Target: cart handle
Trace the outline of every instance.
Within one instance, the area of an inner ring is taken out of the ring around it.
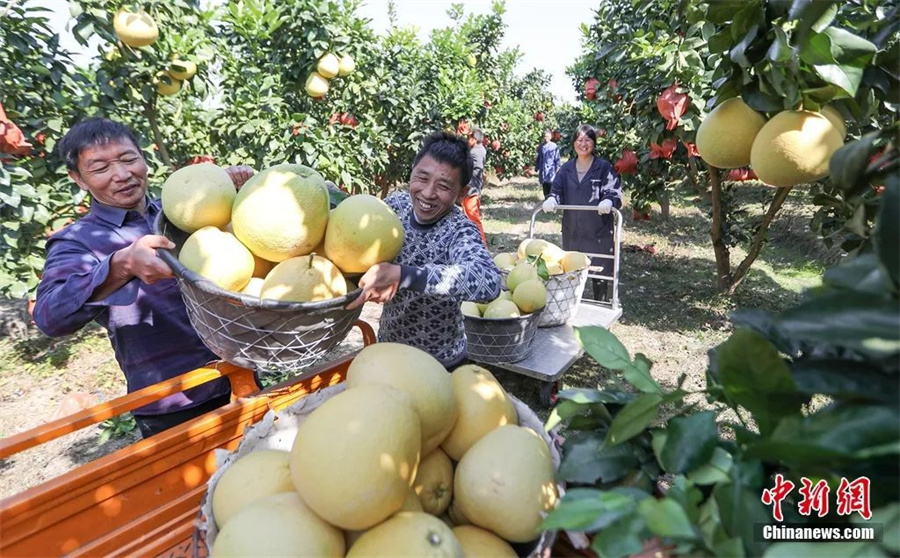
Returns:
[[[227,377],[231,383],[232,400],[257,394],[259,390],[252,370],[240,367],[224,361],[217,361],[205,366],[103,403],[0,440],[0,459],[4,459],[18,453],[127,412],[172,395],[222,377]],[[364,320],[356,320],[353,325],[361,330],[364,346],[376,343],[376,338],[373,328]]]
[[[614,272],[611,278],[613,283],[613,294],[611,305],[613,310],[619,309],[619,299],[618,294],[619,286],[620,248],[623,237],[623,218],[621,212],[615,208],[611,208],[610,212],[613,216],[614,221],[613,238],[613,256],[598,254],[588,254],[586,255],[612,259],[614,260]],[[570,205],[566,204],[555,206],[558,210],[590,211],[597,212],[597,206],[585,205]],[[534,210],[531,217],[528,237],[533,239],[536,219],[539,213],[543,211],[542,205],[538,205]],[[605,275],[598,278],[607,278]]]

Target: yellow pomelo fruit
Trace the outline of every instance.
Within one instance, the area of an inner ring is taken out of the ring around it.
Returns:
[[[320,58],[317,65],[317,73],[328,80],[338,75],[340,66],[340,62],[336,56],[331,53],[327,53]]]
[[[346,283],[340,271],[328,259],[311,254],[288,259],[278,264],[267,274],[259,296],[266,299],[296,302],[313,302],[332,299],[348,294]]]
[[[772,186],[785,187],[816,181],[827,176],[829,172],[829,162],[833,153],[842,146],[843,141],[839,132],[828,118],[817,112],[791,110],[778,113],[761,129],[753,144],[751,159],[752,168],[760,180]]]
[[[133,47],[147,46],[153,43],[157,40],[159,33],[157,25],[153,18],[144,11],[130,12],[124,9],[120,9],[114,17],[113,22],[114,29],[119,39],[126,45]]]
[[[328,92],[329,88],[329,84],[328,80],[317,72],[312,72],[308,77],[306,81],[305,88],[308,95],[315,98],[324,97]]]
[[[529,280],[534,280],[539,279],[537,269],[534,265],[524,262],[517,265],[509,274],[506,281],[508,289],[514,292],[517,286],[523,282]]]
[[[547,262],[546,265],[548,274],[552,276],[557,275],[564,273],[564,270],[560,263],[556,262]]]
[[[167,71],[158,71],[153,81],[156,86],[157,91],[160,95],[169,96],[177,94],[182,89],[182,81],[179,80],[170,75]]]
[[[363,273],[375,264],[394,260],[400,252],[403,245],[404,233],[401,221],[386,203],[373,195],[354,195],[341,202],[332,212],[325,237],[325,253],[344,273]]]
[[[461,302],[461,310],[462,314],[469,316],[477,317],[481,317],[481,311],[478,304],[473,302],[467,301]]]
[[[237,193],[233,183],[226,170],[212,163],[201,163],[180,168],[171,174],[163,184],[161,198],[163,212],[171,223],[183,231],[191,233],[205,226],[224,227],[230,222],[232,206]]]
[[[396,389],[380,385],[361,385],[336,395],[314,410],[299,427],[291,452],[291,475],[296,490],[314,512],[333,525],[350,530],[366,529],[383,521],[402,507],[415,477],[420,456],[421,440],[420,420],[408,395]]]
[[[740,98],[732,98],[722,103],[706,116],[696,133],[696,147],[701,157],[711,166],[724,169],[741,167],[750,164],[752,147],[755,137],[766,122],[765,117],[751,108]]]
[[[582,253],[577,251],[569,251],[564,254],[560,261],[560,264],[564,272],[579,271],[588,267],[589,267],[591,262],[589,257]]]
[[[170,63],[169,70],[169,74],[174,78],[180,80],[189,80],[197,73],[197,66],[194,62],[186,60],[176,59]]]
[[[381,524],[370,529],[357,540],[347,553],[347,557],[386,557],[447,558],[452,557],[463,558],[462,549],[452,532],[440,519],[423,512],[401,512]]]
[[[216,558],[270,557],[274,556],[287,557],[339,557],[344,555],[345,549],[344,536],[342,532],[319,517],[307,506],[295,491],[267,496],[258,500],[234,516],[219,533],[214,542],[212,553]]]
[[[546,262],[558,262],[565,252],[554,244],[542,239],[532,239],[525,245],[524,252],[524,257],[535,256],[539,256]]]
[[[525,251],[526,247],[532,240],[531,238],[527,238],[520,242],[516,252],[517,259],[521,260],[525,258]]]
[[[272,262],[280,262],[292,257],[309,254],[324,236],[329,214],[329,197],[324,179],[318,172],[301,165],[282,164],[274,166],[252,176],[236,195],[232,212],[232,224],[236,235],[255,255]]]
[[[821,114],[827,118],[835,126],[841,137],[842,141],[845,139],[847,134],[846,127],[843,115],[834,107],[830,105],[827,105],[821,108]]]
[[[539,537],[543,513],[551,510],[557,504],[557,490],[554,480],[554,470],[547,444],[533,430],[515,425],[505,425],[487,434],[467,451],[458,464],[454,484],[454,497],[459,503],[460,510],[472,524],[489,530],[506,540],[514,542],[526,542]]]
[[[258,256],[254,255],[254,264],[253,277],[258,278],[265,278],[268,274],[275,266],[275,262],[271,262],[262,258]]]
[[[505,541],[496,535],[486,530],[470,525],[462,525],[453,528],[452,530],[462,548],[466,558],[513,558],[517,557],[515,550]]]
[[[485,318],[494,319],[518,317],[521,316],[521,312],[518,307],[513,301],[502,299],[497,299],[489,304],[485,310],[483,316]]]
[[[253,255],[235,236],[212,226],[206,226],[192,233],[184,243],[180,251],[179,260],[186,268],[208,279],[223,289],[234,292],[240,292],[247,284],[252,276],[254,265]]]
[[[468,449],[489,432],[501,426],[518,423],[518,417],[512,402],[501,385],[489,371],[477,365],[465,365],[455,369],[451,375],[459,411],[458,419],[452,430],[441,446],[447,455],[458,462]]]
[[[348,55],[343,55],[340,60],[338,67],[338,75],[343,77],[348,75],[354,71],[356,67],[355,61],[352,56]]]
[[[547,247],[549,243],[547,241],[540,239],[532,239],[525,245],[524,252],[524,256],[537,256],[541,254]]]
[[[419,499],[422,509],[427,513],[437,516],[443,514],[449,506],[452,498],[453,480],[454,472],[452,462],[445,452],[437,448],[421,460],[413,488]]]
[[[274,450],[256,450],[242,457],[233,463],[221,476],[212,495],[212,506],[215,523],[220,529],[237,513],[251,504],[265,497],[275,494],[295,491],[290,474],[290,452]]]
[[[422,455],[427,455],[437,448],[452,429],[457,417],[457,406],[451,376],[440,362],[425,351],[404,344],[383,342],[367,346],[354,358],[347,371],[346,382],[349,389],[367,385],[377,385],[388,386],[404,392],[409,396],[420,419],[422,440],[421,445]]]
[[[242,291],[245,294],[253,296],[260,298],[262,289],[264,284],[264,278],[258,277],[251,277],[250,281],[247,284]]]
[[[513,253],[501,253],[494,256],[493,260],[495,264],[499,269],[504,270],[510,270],[514,268],[516,264],[516,255]]]
[[[519,284],[513,294],[513,301],[520,310],[524,313],[531,313],[542,308],[546,305],[547,291],[542,281],[532,279]]]

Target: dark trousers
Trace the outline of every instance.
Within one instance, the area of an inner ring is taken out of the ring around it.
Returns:
[[[142,438],[148,438],[154,435],[211,411],[221,407],[229,403],[231,394],[227,393],[209,400],[197,406],[185,410],[168,413],[153,415],[134,415],[135,420],[142,434]]]
[[[548,198],[550,194],[552,185],[551,183],[541,183],[541,187],[542,185],[544,199]]]

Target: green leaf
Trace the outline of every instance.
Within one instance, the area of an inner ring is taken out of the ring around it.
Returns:
[[[708,47],[710,53],[722,53],[730,50],[734,43],[729,32],[726,30],[713,35],[709,40]]]
[[[748,68],[752,66],[752,64],[746,56],[745,52],[750,45],[755,39],[759,31],[759,25],[752,25],[740,42],[737,43],[730,51],[729,56],[732,61],[744,68]]]
[[[668,437],[659,457],[660,463],[667,472],[675,474],[684,473],[709,462],[715,449],[718,438],[718,433],[714,412],[702,412],[692,415],[674,418],[668,422]]]
[[[585,484],[593,484],[599,481],[606,482],[612,482],[621,479],[631,472],[638,462],[630,446],[626,445],[607,447],[604,442],[603,437],[596,434],[579,432],[567,438],[564,445],[563,457],[559,470],[559,475],[564,481]]]
[[[805,358],[792,365],[792,375],[798,390],[802,393],[809,395],[822,394],[838,400],[869,401],[899,404],[900,400],[900,378],[895,374],[886,374],[878,367],[868,362],[854,360],[833,358]]]
[[[747,443],[746,455],[763,459],[771,459],[789,463],[827,466],[831,463],[838,464],[857,459],[864,450],[894,443],[900,438],[900,410],[884,405],[868,405],[834,404],[808,417],[797,415],[784,418],[768,439]]]
[[[775,37],[767,53],[767,57],[770,61],[777,62],[784,62],[791,59],[793,54],[793,50],[789,43],[789,40],[784,30],[780,27],[776,25],[773,26]]]
[[[772,344],[756,332],[746,329],[737,329],[728,340],[716,349],[716,355],[719,378],[728,398],[752,413],[761,433],[766,434],[770,432],[780,418],[799,412],[801,403],[803,399],[797,392],[788,367]]]
[[[591,547],[600,556],[607,558],[616,558],[638,554],[643,549],[642,538],[646,523],[641,515],[635,512],[625,516],[612,524],[605,529],[598,532],[593,539]]]
[[[728,480],[733,458],[731,454],[721,447],[716,447],[708,463],[704,464],[688,473],[688,478],[697,485],[709,485]]]
[[[657,418],[659,406],[662,402],[662,396],[654,393],[647,393],[625,406],[614,418],[608,431],[606,441],[610,447],[626,441],[641,433]]]
[[[616,371],[622,371],[632,366],[630,356],[627,350],[615,336],[606,329],[599,327],[575,327],[576,338],[588,353],[603,367]]]
[[[866,171],[870,154],[873,150],[873,143],[878,140],[878,131],[863,136],[860,140],[849,142],[835,152],[829,162],[830,181],[837,187],[849,193],[857,193],[870,186]]]
[[[712,496],[716,503],[721,518],[722,526],[729,537],[737,537],[743,540],[749,555],[757,556],[761,555],[765,545],[755,541],[754,530],[754,524],[767,524],[773,521],[768,509],[764,507],[760,499],[760,493],[754,493],[741,485],[733,483],[722,483],[715,485]]]
[[[624,405],[637,398],[634,394],[619,392],[600,391],[591,389],[571,388],[557,392],[557,396],[558,400],[569,400],[575,403],[584,404],[599,403]]]
[[[668,498],[659,500],[651,499],[643,500],[638,506],[638,512],[644,519],[649,530],[657,536],[690,539],[697,537],[684,510],[678,503]]]
[[[839,63],[855,63],[854,65],[865,67],[877,51],[877,47],[871,42],[844,29],[835,27],[831,27],[825,30],[823,34],[829,36],[833,60]]]
[[[829,21],[829,14],[835,13],[836,4],[836,0],[795,0],[792,6],[788,17],[789,21],[797,21],[795,31],[801,43],[811,28],[821,28]],[[832,20],[834,15],[830,16]]]
[[[564,495],[559,504],[545,519],[542,525],[542,529],[563,529],[585,531],[594,531],[605,528],[612,523],[633,512],[637,506],[637,502],[632,496],[617,492],[592,490],[590,494],[581,489],[582,494],[576,494],[575,498],[571,497],[571,492]]]
[[[892,354],[900,350],[900,302],[891,298],[877,298],[867,293],[847,292],[833,292],[819,295],[782,313],[776,322],[781,331],[797,339],[827,343],[864,350],[873,354]]]
[[[900,284],[900,248],[898,248],[898,239],[900,239],[900,220],[896,219],[900,211],[900,180],[895,172],[885,180],[885,188],[882,198],[881,208],[877,221],[874,241],[881,265],[892,281],[895,291]]]

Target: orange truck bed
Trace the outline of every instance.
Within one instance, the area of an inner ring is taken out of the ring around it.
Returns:
[[[226,375],[232,383],[232,403],[87,464],[33,488],[0,501],[0,557],[95,556],[205,556],[209,552],[195,537],[195,524],[208,479],[215,470],[215,449],[234,449],[239,444],[245,427],[259,421],[269,409],[279,410],[320,389],[343,381],[353,355],[313,368],[294,379],[258,392],[252,372],[223,362],[191,372],[0,441],[0,460],[25,450],[186,389]],[[372,328],[363,321],[354,324],[362,330],[365,346],[376,341]]]

